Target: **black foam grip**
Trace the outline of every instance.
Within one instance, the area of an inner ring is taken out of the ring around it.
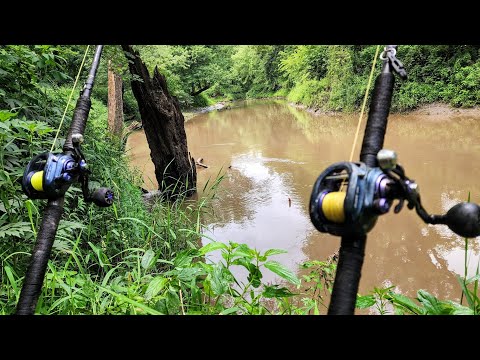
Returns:
[[[328,315],[353,315],[355,307],[362,267],[364,259],[366,236],[364,235],[354,239],[346,237],[342,237],[342,241],[339,254],[339,258],[330,304],[328,311]]]
[[[58,225],[63,212],[63,207],[56,205],[49,204],[45,209],[43,219],[37,236],[37,240],[34,248],[29,266],[27,270],[17,306],[16,314],[21,315],[33,315],[36,307],[43,283],[47,266]]]
[[[72,121],[69,131],[64,144],[63,149],[65,151],[71,150],[73,147],[72,139],[72,135],[78,133],[82,135],[84,134],[86,123],[89,113],[91,105],[90,99],[81,96],[77,102]]]
[[[382,149],[387,125],[388,116],[390,108],[394,83],[394,75],[391,73],[381,73],[376,80],[365,131],[360,156],[360,161],[364,162],[367,166],[373,167],[377,166],[377,161],[376,157],[378,152]]]
[[[353,315],[354,313],[357,295],[361,274],[361,269],[363,264],[366,239],[366,234],[355,238],[343,237],[340,250],[338,263],[330,305],[328,311],[328,315]],[[385,133],[386,131],[394,84],[394,76],[389,69],[384,67],[385,72],[377,76],[370,106],[369,114],[364,134],[360,156],[360,161],[371,167],[377,167],[377,154],[383,147]]]

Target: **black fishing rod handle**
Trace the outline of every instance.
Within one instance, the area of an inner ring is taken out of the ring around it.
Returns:
[[[73,149],[72,134],[79,134],[84,135],[86,124],[91,106],[91,102],[90,97],[96,74],[100,61],[101,54],[103,49],[103,45],[97,45],[94,57],[86,83],[81,95],[77,101],[72,120],[65,142],[63,148],[64,151],[70,151]]]
[[[26,273],[16,310],[16,315],[34,315],[36,307],[39,295],[40,295],[48,262],[58,225],[63,212],[63,197],[60,199],[49,201],[44,211],[44,215],[42,221],[37,237],[36,243],[32,254],[30,263]]]
[[[361,271],[364,259],[366,239],[366,235],[354,237],[342,237],[338,263],[330,303],[328,310],[328,315],[353,315],[355,307],[359,284],[361,275]]]
[[[361,269],[363,264],[366,241],[366,235],[359,235],[355,237],[342,237],[338,264],[332,294],[330,305],[328,311],[328,315],[353,315],[355,307],[357,295],[361,274]],[[383,147],[384,139],[386,131],[394,84],[394,76],[391,71],[391,67],[389,63],[385,61],[381,74],[377,76],[370,106],[369,114],[364,135],[360,157],[360,161],[371,167],[377,166],[377,154]]]
[[[79,134],[84,135],[86,125],[86,121],[88,117],[91,106],[91,101],[89,98],[79,97],[74,112],[71,125],[68,132],[63,148],[64,151],[73,150],[72,134]]]
[[[377,166],[377,154],[383,147],[392,97],[394,82],[394,76],[390,70],[390,65],[386,63],[382,72],[376,79],[366,126],[360,154],[360,161],[365,163],[368,167],[373,167]]]

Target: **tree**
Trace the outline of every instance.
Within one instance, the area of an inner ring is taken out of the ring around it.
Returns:
[[[196,191],[196,173],[195,162],[188,151],[186,134],[184,127],[184,118],[181,112],[178,100],[169,94],[165,77],[155,68],[151,77],[138,52],[129,45],[121,45],[129,62],[129,67],[132,77],[131,85],[133,93],[138,103],[143,126],[151,153],[151,158],[155,168],[155,174],[159,185],[159,189],[169,197],[186,191],[188,197]]]

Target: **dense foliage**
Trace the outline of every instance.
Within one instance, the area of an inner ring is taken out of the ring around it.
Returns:
[[[352,111],[358,109],[362,101],[376,46],[368,45],[339,46],[305,45],[294,46],[274,45],[198,46],[142,46],[141,52],[150,67],[157,66],[166,73],[171,89],[182,101],[184,105],[209,104],[204,95],[230,99],[274,96],[286,96],[288,100],[324,110]],[[398,57],[403,62],[409,76],[407,81],[397,83],[392,106],[394,110],[410,110],[422,104],[442,102],[457,106],[469,107],[480,104],[480,47],[461,45],[400,45]],[[192,84],[207,83],[213,85],[201,96],[189,96]],[[377,63],[378,71],[381,65]]]

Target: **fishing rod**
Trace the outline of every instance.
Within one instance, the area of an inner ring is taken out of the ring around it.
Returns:
[[[29,199],[47,199],[48,203],[44,211],[42,220],[20,295],[15,314],[22,315],[30,315],[34,314],[38,299],[41,291],[48,262],[58,226],[64,209],[64,195],[71,185],[77,182],[81,184],[83,197],[86,202],[92,202],[101,207],[107,207],[113,204],[114,194],[110,188],[102,187],[90,192],[88,186],[88,177],[91,172],[80,148],[82,142],[87,120],[91,106],[90,98],[103,47],[103,45],[97,45],[88,77],[77,101],[70,127],[61,153],[44,152],[31,159],[26,168],[22,180],[22,188]]]
[[[430,215],[424,208],[421,203],[418,185],[411,179],[406,176],[404,168],[397,163],[397,155],[394,151],[383,148],[395,78],[394,73],[406,80],[407,75],[402,63],[396,57],[397,45],[387,45],[380,57],[383,63],[381,72],[376,79],[360,154],[360,162],[339,162],[331,165],[321,173],[314,184],[309,205],[310,217],[314,226],[321,232],[341,237],[338,264],[328,311],[328,315],[350,315],[354,313],[358,289],[365,252],[367,233],[375,226],[378,216],[388,213],[394,201],[398,200],[393,213],[400,213],[406,200],[408,209],[415,209],[420,218],[427,224],[445,224],[454,232],[463,237],[475,237],[480,235],[480,206],[474,203],[462,202],[453,206],[445,215]]]

